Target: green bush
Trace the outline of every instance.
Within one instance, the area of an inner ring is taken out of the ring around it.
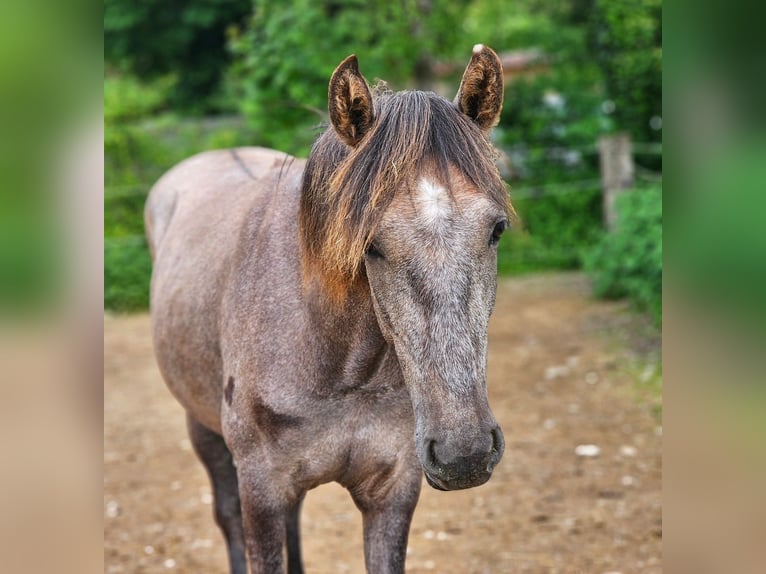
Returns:
[[[170,77],[161,78],[152,82],[142,82],[133,76],[109,74],[104,81],[104,128],[105,187],[125,186],[149,182],[156,175],[158,170],[153,168],[158,164],[167,164],[170,160],[167,156],[167,151],[140,123],[146,119],[162,113],[168,106],[169,93],[175,81]]]
[[[166,76],[150,82],[143,82],[130,75],[108,74],[104,79],[104,121],[109,126],[134,120],[138,120],[155,114],[168,106],[169,93],[175,83],[175,78],[171,76]]]
[[[216,106],[215,93],[230,58],[226,48],[226,29],[243,23],[252,11],[251,0],[141,0],[104,0],[104,57],[110,65],[124,72],[134,73],[144,80],[151,80],[171,73],[178,77],[167,94],[175,110],[181,108],[188,112],[208,111]]]
[[[165,77],[146,84],[130,76],[111,75],[105,79],[104,92],[105,139],[104,146],[105,170],[104,227],[105,237],[104,260],[104,307],[116,311],[144,310],[148,305],[148,289],[151,272],[150,258],[144,239],[143,210],[147,193],[158,178],[173,165],[190,156],[205,150],[249,145],[253,140],[253,135],[239,118],[219,118],[204,120],[179,119],[166,111],[173,80]]]
[[[581,267],[581,251],[598,239],[601,231],[601,193],[596,184],[590,187],[566,194],[514,199],[513,188],[511,194],[514,207],[520,215],[521,224],[505,235],[499,247],[499,272],[512,274],[554,269],[573,269]]]
[[[628,297],[639,310],[648,312],[657,324],[661,324],[662,304],[662,195],[661,188],[648,188],[622,194],[616,199],[617,219],[616,229],[611,233],[607,234],[584,255],[584,268],[592,279],[594,292],[597,296],[610,299]]]
[[[577,268],[580,264],[580,252],[597,238],[601,228],[601,201],[598,158],[595,144],[599,136],[612,127],[611,118],[602,112],[597,68],[585,65],[579,68],[581,73],[575,75],[565,66],[529,80],[516,81],[507,87],[502,119],[495,135],[497,145],[508,155],[511,199],[521,220],[518,233],[511,233],[507,245],[501,245],[500,272],[521,272],[561,268]]]
[[[652,117],[662,117],[662,0],[587,0],[593,4],[584,16],[587,26],[591,51],[602,70],[607,91],[615,107],[614,114],[621,130],[629,131],[636,141],[646,142],[659,141],[661,133],[657,125],[652,125]]]
[[[104,308],[121,312],[148,309],[149,299],[149,286],[151,274],[151,260],[145,240],[132,238],[112,239],[107,238],[105,242],[104,259]]]
[[[267,0],[254,0],[254,15],[244,31],[232,30],[230,44],[235,60],[227,80],[231,98],[240,103],[241,110],[260,137],[259,144],[305,157],[318,133],[316,126],[326,120],[328,81],[335,67],[352,52],[358,56],[361,69],[371,83],[381,77],[397,90],[410,85],[424,86],[431,82],[431,65],[433,58],[446,59],[459,53],[466,62],[473,43],[461,34],[461,25],[466,0],[425,2],[414,0],[391,2],[387,0],[322,2],[311,0],[287,0],[278,3]]]

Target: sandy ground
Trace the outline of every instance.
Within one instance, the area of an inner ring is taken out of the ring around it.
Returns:
[[[578,274],[555,274],[501,280],[490,332],[489,381],[491,406],[506,435],[506,453],[489,483],[475,489],[445,493],[424,486],[411,529],[406,570],[413,573],[661,573],[661,429],[657,406],[641,388],[643,380],[651,379],[658,357],[658,340],[640,319],[627,312],[624,304],[592,301],[586,280]],[[211,492],[207,478],[186,437],[183,411],[164,387],[153,359],[148,315],[104,318],[105,433],[104,438],[104,572],[149,573],[222,573],[228,570],[223,540],[212,519]],[[344,489],[331,483],[308,493],[302,518],[304,561],[308,573],[364,572],[360,516]],[[596,445],[598,456],[577,455],[579,445]]]

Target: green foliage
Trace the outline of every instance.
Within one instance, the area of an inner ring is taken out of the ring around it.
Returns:
[[[662,0],[592,0],[593,8],[588,26],[591,48],[603,72],[607,91],[615,106],[614,113],[619,129],[629,131],[637,142],[659,141],[661,132],[649,125],[653,116],[662,117]]]
[[[569,10],[567,1],[551,2],[547,0],[516,0],[510,10],[506,3],[489,0],[483,1],[472,1],[466,10],[462,27],[466,35],[502,51],[520,49],[539,48],[547,55],[555,55],[560,59],[575,53],[582,53],[583,40],[585,31],[581,25],[574,25],[568,19]]]
[[[119,238],[135,236],[142,236],[144,232],[143,223],[143,209],[148,188],[138,185],[134,187],[117,188],[118,191],[125,189],[126,193],[119,195],[107,195],[105,202],[104,222],[105,230],[110,238]],[[107,189],[108,194],[113,190]]]
[[[105,174],[104,226],[105,236],[104,267],[105,308],[120,311],[127,311],[146,308],[148,304],[148,289],[151,271],[149,254],[144,240],[143,209],[147,193],[155,180],[173,165],[188,157],[204,150],[249,145],[254,135],[236,119],[182,120],[162,111],[167,109],[172,80],[163,77],[147,84],[129,76],[108,76],[105,81],[105,140],[104,144]]]
[[[140,310],[148,308],[149,300],[149,285],[151,273],[151,259],[145,241],[139,241],[106,239],[104,254],[104,308],[120,312]]]
[[[616,199],[617,226],[614,232],[607,234],[589,250],[584,259],[585,268],[592,279],[594,292],[598,297],[611,298],[628,297],[640,311],[648,311],[657,324],[661,324],[662,302],[662,188],[650,188],[622,194]]]
[[[496,144],[507,154],[511,198],[523,224],[501,247],[500,272],[518,272],[535,270],[579,267],[582,248],[593,242],[602,225],[598,159],[595,144],[599,136],[612,128],[612,119],[601,110],[603,95],[598,67],[588,61],[584,34],[566,27],[555,26],[550,18],[537,15],[528,17],[529,22],[537,22],[537,26],[528,25],[527,39],[535,38],[554,62],[549,70],[539,75],[514,81],[506,87],[505,102],[500,123],[495,133]]]
[[[167,76],[157,79],[152,82],[141,82],[135,76],[110,74],[104,78],[104,121],[107,126],[112,126],[116,123],[121,123],[140,119],[154,114],[168,106],[169,94],[175,82],[173,76]]]
[[[536,75],[515,78],[507,84],[503,116],[492,137],[508,158],[506,174],[520,222],[501,241],[498,259],[500,273],[579,267],[583,254],[600,238],[602,217],[596,141],[601,134],[628,128],[636,141],[656,141],[661,131],[649,129],[649,118],[661,115],[661,47],[660,0],[629,0],[615,3],[602,0],[517,0],[512,9],[491,0],[423,1],[299,0],[226,0],[214,4],[200,0],[141,1],[107,0],[105,7],[105,53],[111,72],[105,80],[105,229],[108,240],[105,256],[106,305],[115,309],[141,308],[149,277],[146,247],[134,238],[143,235],[142,209],[147,189],[168,167],[203,149],[259,144],[305,156],[326,117],[327,82],[336,64],[354,52],[370,82],[383,77],[394,89],[435,89],[453,94],[473,43],[485,43],[500,51],[535,48],[545,57]],[[224,119],[218,122],[182,120],[168,112],[208,110],[225,102],[236,106],[247,118],[248,129]],[[455,78],[433,78],[433,63],[455,64]],[[223,89],[216,88],[223,73]]]
[[[174,108],[195,111],[210,109],[213,102],[210,98],[218,87],[221,76],[229,61],[226,45],[226,28],[243,23],[251,11],[251,0],[221,0],[214,2],[202,0],[104,0],[104,55],[107,62],[124,72],[132,72],[144,79],[151,79],[173,73],[179,78],[172,88],[170,100]]]
[[[523,220],[522,227],[508,234],[507,243],[500,245],[499,269],[501,273],[513,273],[551,269],[574,269],[580,266],[582,249],[595,241],[601,230],[601,192],[595,182],[591,187],[564,194],[525,198],[511,201]]]
[[[155,115],[168,106],[169,92],[173,84],[172,78],[161,78],[150,83],[143,83],[133,76],[109,75],[104,80],[104,127],[105,186],[146,183],[153,174],[152,165],[168,163],[167,152],[155,138],[148,136],[143,126],[139,125],[139,120]]]
[[[375,74],[369,80],[380,77],[400,88],[411,80],[420,85],[429,82],[430,61],[433,56],[450,57],[456,50],[465,55],[472,45],[460,38],[459,21],[465,2],[438,0],[428,3],[410,0],[400,2],[344,0],[321,2],[313,0],[292,0],[276,3],[265,0],[256,0],[253,18],[243,33],[232,34],[231,47],[237,59],[229,80],[230,90],[259,136],[261,144],[305,156],[317,134],[316,126],[326,118],[328,81],[335,67],[352,52],[359,57],[363,74]]]

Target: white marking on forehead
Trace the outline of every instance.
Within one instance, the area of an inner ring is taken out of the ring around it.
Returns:
[[[417,200],[420,214],[425,218],[431,221],[437,221],[449,215],[451,211],[451,199],[446,189],[438,184],[424,178],[419,181]]]

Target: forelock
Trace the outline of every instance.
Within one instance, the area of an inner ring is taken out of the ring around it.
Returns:
[[[300,231],[304,272],[317,275],[334,298],[341,298],[362,273],[364,254],[378,225],[398,190],[413,189],[417,186],[418,175],[427,166],[441,182],[449,184],[449,166],[462,174],[468,182],[487,195],[510,214],[511,210],[506,189],[495,165],[496,152],[480,129],[451,103],[434,93],[415,91],[393,93],[376,91],[374,126],[355,148],[349,148],[338,139],[331,127],[318,138],[311,152],[304,175],[301,200]]]

